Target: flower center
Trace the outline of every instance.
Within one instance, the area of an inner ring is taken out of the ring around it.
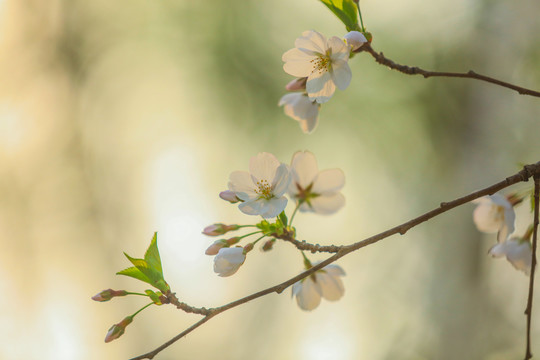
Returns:
[[[309,61],[313,64],[313,71],[318,71],[319,74],[329,71],[331,64],[331,60],[329,54],[320,54],[315,58]]]
[[[272,188],[268,181],[263,179],[264,180],[261,180],[257,181],[256,186],[258,187],[254,190],[260,196],[258,197],[263,198],[267,200],[271,199],[273,196],[272,192]]]

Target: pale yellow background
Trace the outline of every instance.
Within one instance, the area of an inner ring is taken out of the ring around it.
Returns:
[[[300,238],[323,244],[345,244],[367,237],[422,213],[444,202],[495,182],[519,170],[519,164],[539,161],[540,100],[471,80],[414,78],[383,68],[364,53],[351,60],[353,80],[348,90],[338,93],[322,108],[318,130],[308,137],[276,105],[290,77],[282,71],[281,56],[304,30],[315,29],[328,36],[345,34],[338,20],[316,0],[90,0],[0,0],[0,325],[0,359],[125,359],[153,349],[199,319],[166,306],[143,311],[120,339],[108,344],[102,342],[108,328],[144,304],[143,298],[124,298],[100,305],[89,298],[105,287],[143,291],[144,285],[113,273],[129,265],[122,252],[141,257],[154,231],[158,231],[165,276],[181,300],[197,306],[217,306],[285,280],[302,270],[301,256],[290,244],[279,243],[271,253],[252,252],[236,276],[221,279],[212,272],[212,259],[203,253],[212,240],[199,234],[203,227],[216,221],[246,223],[253,220],[216,196],[225,189],[230,171],[247,169],[249,157],[266,150],[288,164],[294,151],[307,149],[316,154],[321,169],[339,167],[346,173],[346,207],[335,216],[299,215],[296,222]],[[265,297],[223,314],[162,353],[157,359],[293,359],[297,360],[354,359],[519,359],[523,357],[527,278],[502,259],[492,260],[486,254],[496,237],[477,233],[471,220],[472,205],[467,205],[410,231],[350,255],[338,262],[347,271],[345,297],[335,304],[324,301],[312,314],[300,311],[289,292]],[[363,0],[365,25],[374,35],[373,46],[397,62],[446,71],[476,71],[531,88],[540,89],[540,3],[536,0],[514,1],[491,0],[385,1]],[[540,354],[540,299],[535,299],[532,352]],[[518,217],[518,232],[528,226],[527,210]]]

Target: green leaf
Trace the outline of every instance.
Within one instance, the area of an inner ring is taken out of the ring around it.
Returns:
[[[281,221],[283,226],[287,226],[288,222],[288,219],[284,211],[283,211],[279,214],[279,218]]]
[[[361,30],[358,23],[357,10],[356,5],[353,0],[319,0],[326,6],[345,24],[347,31],[351,31],[354,30],[359,31]]]
[[[147,283],[151,285],[151,282],[149,278],[141,272],[138,268],[134,267],[130,267],[120,271],[115,274],[119,275],[123,275],[131,277]]]
[[[150,267],[162,273],[162,266],[159,251],[157,245],[157,232],[155,232],[153,237],[151,241],[151,243],[146,252],[144,256],[144,258]]]
[[[157,243],[157,233],[155,233],[150,245],[145,254],[145,259],[140,259],[134,258],[125,253],[124,254],[127,258],[136,268],[129,268],[117,273],[118,274],[132,277],[147,283],[155,287],[164,293],[165,293],[171,289],[164,279]]]

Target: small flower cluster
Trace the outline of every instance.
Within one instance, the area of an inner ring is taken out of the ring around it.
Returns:
[[[284,95],[279,102],[278,106],[284,106],[285,114],[298,121],[302,130],[306,133],[311,133],[317,126],[320,106],[331,98],[337,88],[344,90],[349,86],[352,76],[348,61],[352,52],[358,49],[368,41],[362,32],[352,31],[345,35],[344,39],[334,36],[328,39],[317,31],[310,30],[303,33],[301,37],[296,39],[294,48],[284,53],[282,59],[285,63],[283,67],[286,73],[298,77],[285,86],[291,93]]]
[[[345,177],[341,169],[330,169],[319,171],[315,156],[309,151],[300,151],[293,155],[290,165],[282,163],[271,153],[260,153],[249,160],[249,171],[235,171],[230,174],[227,190],[220,193],[220,198],[233,204],[238,203],[238,209],[246,215],[260,216],[264,219],[257,224],[243,225],[215,223],[205,228],[202,233],[208,236],[218,236],[245,228],[254,228],[255,231],[242,235],[215,241],[206,249],[206,254],[214,256],[214,270],[219,276],[226,277],[235,274],[244,263],[247,255],[254,247],[256,243],[267,237],[260,250],[270,251],[278,238],[294,239],[297,230],[292,225],[295,214],[299,211],[328,215],[336,212],[344,206],[345,198],[340,192],[345,183]],[[311,310],[319,304],[321,296],[329,300],[337,300],[343,295],[343,285],[338,277],[345,274],[337,264],[323,268],[295,285],[292,290],[301,308],[305,310]],[[289,200],[295,201],[295,208],[290,220],[284,212]],[[241,247],[238,243],[249,236],[258,236],[257,239]],[[306,269],[311,268],[311,264],[304,255]]]
[[[514,207],[523,201],[524,196],[516,194],[505,197],[499,194],[482,197],[472,202],[478,204],[473,213],[473,220],[478,230],[485,233],[497,233],[497,243],[487,252],[494,258],[504,257],[518,270],[523,271],[526,275],[530,274],[532,258],[532,250],[530,241],[533,228],[531,224],[524,236],[519,236],[513,235],[515,228],[515,221],[516,217]]]

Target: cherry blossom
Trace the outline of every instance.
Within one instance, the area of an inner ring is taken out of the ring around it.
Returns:
[[[299,307],[304,310],[310,311],[316,308],[320,303],[321,297],[331,301],[337,301],[344,295],[344,287],[340,276],[344,276],[345,273],[341,267],[337,265],[331,264],[294,284],[292,288],[292,296],[296,296],[296,300]]]
[[[344,38],[347,42],[348,45],[351,46],[351,50],[356,50],[365,44],[367,41],[366,37],[360,32],[356,31],[352,31],[350,32],[344,36]]]
[[[286,164],[281,164],[271,153],[261,153],[250,159],[250,172],[238,171],[231,173],[228,185],[230,190],[234,192],[239,199],[243,201],[238,208],[244,213],[250,215],[260,215],[265,218],[269,218],[277,216],[285,209],[288,200],[283,196],[289,186],[290,180],[289,170]]]
[[[285,114],[292,118],[300,123],[300,126],[304,133],[310,133],[314,131],[318,123],[318,117],[320,105],[317,102],[310,100],[306,93],[290,93],[283,96],[278,103],[279,106],[284,106]]]
[[[282,59],[285,63],[283,67],[288,74],[298,77],[307,77],[306,88],[310,100],[320,103],[326,102],[331,98],[335,91],[336,86],[342,90],[346,89],[350,83],[352,75],[348,62],[351,48],[346,42],[338,37],[334,36],[327,40],[325,36],[315,31],[305,31],[295,42],[295,48],[289,50],[283,54]]]
[[[242,247],[236,247],[232,248],[221,248],[217,254],[214,259],[214,272],[218,273],[219,276],[224,277],[230,276],[237,272],[241,265],[245,262],[246,256]]]
[[[288,191],[292,199],[294,199],[300,202],[300,211],[305,212],[313,212],[326,215],[335,213],[345,205],[345,198],[340,192],[345,183],[345,178],[341,169],[330,169],[319,171],[315,156],[309,151],[294,153],[291,163],[290,171],[291,169],[292,180]]]
[[[494,194],[492,195],[483,197],[473,201],[477,206],[473,213],[473,219],[478,230],[487,233],[494,233],[498,232],[498,241],[501,242],[505,241],[510,234],[514,231],[515,213],[512,204],[503,196],[499,194]]]
[[[530,275],[532,259],[532,251],[530,241],[515,237],[514,237],[506,241],[497,244],[489,250],[489,254],[495,257],[501,257],[506,256],[507,260],[513,265],[515,269],[522,271],[527,275]]]

